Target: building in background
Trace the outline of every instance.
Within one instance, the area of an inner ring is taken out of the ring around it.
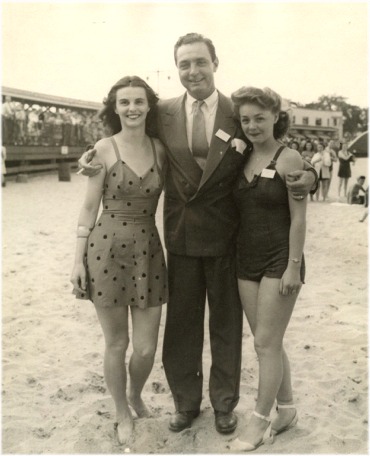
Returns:
[[[343,140],[343,113],[340,111],[327,111],[298,107],[293,103],[289,103],[289,108],[291,119],[290,135],[300,139],[321,140],[328,141],[331,139],[338,141]]]

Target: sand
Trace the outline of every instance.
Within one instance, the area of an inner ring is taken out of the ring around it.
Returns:
[[[59,182],[56,174],[28,178],[28,183],[9,182],[2,193],[3,225],[3,288],[2,367],[3,371],[2,412],[2,453],[33,454],[102,454],[123,453],[125,449],[116,443],[113,430],[114,408],[103,378],[103,336],[91,302],[75,300],[69,280],[74,255],[76,222],[86,185],[85,177],[73,175],[71,182]],[[306,280],[285,337],[285,344],[291,360],[294,392],[300,420],[295,428],[276,438],[273,444],[261,446],[255,453],[310,454],[368,454],[367,345],[367,242],[368,220],[362,223],[358,221],[364,210],[362,206],[350,206],[336,199],[337,184],[334,178],[328,203],[309,202],[306,249],[307,267]],[[161,322],[159,343],[154,367],[142,395],[153,413],[153,418],[135,420],[135,437],[129,451],[133,453],[229,453],[227,446],[245,425],[254,406],[257,388],[257,363],[251,335],[246,320],[244,326],[243,361],[240,401],[236,409],[240,424],[235,434],[227,436],[218,434],[214,427],[214,418],[208,395],[208,375],[210,364],[210,348],[207,334],[204,349],[204,397],[201,416],[194,421],[192,428],[178,434],[168,431],[168,421],[173,410],[173,404],[161,361],[161,350],[165,317],[164,311]],[[359,160],[353,174],[367,173],[366,160]],[[157,216],[161,228],[161,205]]]

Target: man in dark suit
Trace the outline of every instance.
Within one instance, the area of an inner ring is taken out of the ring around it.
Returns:
[[[239,298],[235,268],[235,237],[238,224],[238,215],[232,196],[233,185],[244,161],[243,153],[246,145],[239,136],[239,127],[234,119],[230,100],[215,89],[214,75],[219,64],[213,43],[202,35],[191,33],[179,38],[175,46],[175,60],[181,81],[187,92],[180,97],[159,102],[158,136],[166,146],[168,159],[165,190],[164,221],[165,241],[168,255],[169,297],[163,347],[163,362],[166,375],[175,403],[176,413],[171,417],[169,429],[177,433],[191,426],[193,419],[199,415],[202,398],[203,377],[202,360],[204,333],[204,320],[206,297],[209,305],[209,330],[212,359],[209,383],[210,400],[215,414],[215,426],[219,433],[232,433],[237,425],[237,417],[233,411],[239,400],[242,330],[242,309]],[[293,185],[298,195],[308,193],[315,181],[314,174],[297,170],[298,179]],[[80,160],[80,165],[88,169],[86,162]]]
[[[218,67],[218,61],[212,41],[197,34],[188,34],[178,40],[175,46],[175,59],[181,82],[188,91],[180,97],[159,103],[159,136],[166,146],[168,153],[168,166],[164,206],[164,228],[167,253],[169,280],[169,296],[163,348],[163,364],[175,403],[176,413],[170,421],[169,429],[176,432],[190,426],[193,419],[199,415],[203,382],[202,356],[204,333],[204,318],[206,295],[209,303],[209,329],[212,358],[209,385],[210,398],[215,414],[216,429],[223,433],[231,432],[236,428],[237,419],[233,411],[239,399],[239,387],[241,360],[242,312],[238,293],[235,269],[235,248],[234,239],[238,222],[238,215],[232,196],[232,187],[241,168],[244,158],[241,150],[231,147],[231,142],[237,133],[238,127],[234,119],[230,100],[216,90],[213,76]],[[203,156],[194,149],[193,134],[197,127],[194,121],[197,99],[205,102],[201,108],[203,112],[205,136],[207,142]]]

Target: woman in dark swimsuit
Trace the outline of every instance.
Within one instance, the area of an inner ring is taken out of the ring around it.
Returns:
[[[244,310],[254,336],[254,342],[259,362],[259,383],[256,407],[242,437],[232,443],[231,448],[237,451],[252,451],[262,444],[269,438],[294,426],[298,420],[293,400],[288,358],[283,347],[283,338],[304,278],[305,271],[303,252],[307,198],[296,200],[287,192],[286,177],[292,170],[303,169],[303,160],[298,152],[283,145],[279,140],[286,133],[289,123],[288,115],[281,111],[281,97],[271,90],[242,87],[232,95],[235,111],[240,120],[244,134],[253,146],[235,188],[235,199],[240,211],[241,221],[237,244],[237,262],[239,291]],[[278,407],[278,414],[271,424],[269,415],[276,399]]]

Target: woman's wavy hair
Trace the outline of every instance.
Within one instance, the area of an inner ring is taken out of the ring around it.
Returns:
[[[144,80],[137,76],[125,76],[115,83],[110,90],[107,97],[103,101],[104,106],[100,112],[99,117],[103,122],[103,124],[107,132],[112,135],[118,133],[122,128],[119,116],[115,111],[116,103],[116,94],[119,89],[127,87],[141,87],[145,89],[146,94],[150,110],[147,114],[145,132],[150,136],[157,136],[157,104],[159,99],[154,91]]]
[[[234,113],[237,119],[240,121],[240,107],[245,104],[254,104],[259,106],[264,109],[270,110],[274,114],[278,114],[278,121],[274,124],[273,133],[275,139],[280,139],[284,137],[289,130],[290,120],[288,113],[281,110],[282,99],[278,94],[268,87],[261,89],[253,87],[246,87],[244,86],[232,93],[231,97],[233,104]]]
[[[306,151],[307,149],[307,145],[310,144],[311,144],[312,148],[312,149],[310,150],[315,151],[315,147],[314,143],[310,141],[306,141],[303,147],[303,151]]]

